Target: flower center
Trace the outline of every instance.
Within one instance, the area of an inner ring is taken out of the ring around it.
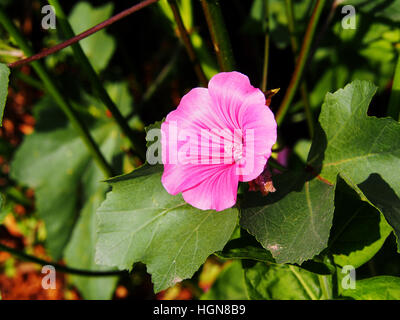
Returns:
[[[243,143],[227,143],[226,145],[225,143],[224,150],[226,154],[232,155],[233,158],[235,162],[236,162],[240,161],[243,157]]]

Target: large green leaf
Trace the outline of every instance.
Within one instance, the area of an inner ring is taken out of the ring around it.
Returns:
[[[9,69],[5,64],[0,64],[0,126],[2,125],[2,121],[8,92],[8,86],[10,70]]]
[[[69,21],[74,32],[76,34],[83,32],[99,23],[100,23],[111,17],[113,10],[113,3],[108,3],[102,6],[94,8],[89,2],[85,2],[81,1],[75,5],[72,10],[69,17]],[[95,70],[100,71],[106,67],[114,52],[116,46],[113,37],[107,34],[105,30],[97,32],[89,37],[80,41],[83,50],[93,66]]]
[[[35,117],[37,121],[34,133],[26,137],[22,145],[17,151],[11,166],[11,176],[18,181],[35,189],[36,206],[39,216],[44,220],[47,232],[46,241],[46,247],[54,259],[60,259],[67,244],[65,256],[68,266],[88,270],[104,270],[105,268],[95,264],[94,258],[96,237],[95,228],[95,213],[97,208],[104,199],[108,187],[106,183],[100,181],[105,177],[97,167],[74,128],[67,124],[65,117],[58,110],[53,108],[51,99],[45,98],[35,108]],[[117,277],[90,277],[70,276],[71,282],[78,287],[83,297],[87,299],[107,299],[111,297],[116,284]],[[102,152],[110,162],[118,152],[121,140],[118,128],[110,119],[99,119],[93,126],[91,132],[101,147]]]
[[[382,246],[392,230],[381,213],[372,206],[365,202],[360,200],[356,192],[349,188],[343,180],[339,180],[336,191],[335,198],[335,209],[329,247],[334,256],[335,263],[341,266],[351,265],[357,268],[370,260],[379,250]]]
[[[98,238],[96,256],[96,261],[101,264],[112,266],[116,266],[120,269],[131,269],[134,263],[140,261],[146,264],[148,272],[152,275],[155,291],[160,291],[186,278],[190,278],[210,254],[216,251],[221,250],[229,239],[236,225],[238,213],[235,208],[219,212],[211,210],[205,211],[199,210],[187,204],[181,196],[171,196],[166,192],[161,183],[162,167],[158,166],[151,167],[146,165],[134,171],[130,174],[109,180],[113,190],[108,193],[106,199],[98,210]]]
[[[10,174],[16,180],[35,189],[36,205],[38,213],[45,222],[47,234],[46,246],[53,258],[57,259],[61,257],[64,248],[69,239],[79,213],[80,204],[90,197],[87,187],[83,185],[82,177],[92,162],[90,154],[73,127],[67,124],[63,115],[51,106],[52,101],[46,97],[35,108],[35,116],[37,123],[34,133],[26,137],[21,146],[17,151],[12,162]],[[95,139],[101,146],[103,153],[107,153],[109,161],[119,146],[119,133],[115,125],[110,121],[103,121],[96,125],[92,132]],[[110,139],[114,142],[114,150],[104,150]],[[100,180],[95,182],[100,184]]]
[[[95,164],[91,163],[83,176],[83,183],[86,189],[85,191],[89,196],[85,203],[67,246],[65,252],[65,259],[68,265],[75,268],[95,271],[110,270],[110,267],[101,266],[95,263],[95,246],[97,237],[96,228],[96,211],[105,197],[108,187],[106,183],[100,182],[103,178],[102,174],[97,168]],[[98,299],[102,300],[111,298],[118,280],[118,276],[97,277],[77,276],[71,275],[69,279],[79,290],[85,299]],[[111,153],[115,150],[115,139],[110,137],[104,144],[104,149]]]
[[[295,175],[291,173],[278,176],[273,181],[278,191],[263,198],[259,193],[248,196],[242,206],[240,225],[248,230],[272,255],[278,263],[301,263],[312,258],[323,250],[327,246],[334,210],[334,185],[327,184],[315,178],[305,182],[305,174]]]
[[[201,300],[247,300],[248,298],[245,286],[244,279],[244,272],[240,261],[234,261],[225,266],[212,286],[210,290],[200,297]]]
[[[378,276],[376,277],[370,278],[356,281],[356,288],[352,289],[342,290],[342,296],[350,297],[359,300],[400,300],[400,278],[392,276]]]
[[[393,173],[394,168],[400,167],[400,124],[390,118],[367,117],[367,110],[370,102],[377,89],[372,83],[365,81],[355,81],[333,94],[328,93],[323,104],[319,120],[322,129],[317,135],[310,152],[308,163],[316,170],[321,170],[320,176],[333,183],[336,179],[338,174],[361,195],[362,199],[368,201],[381,211],[398,236],[400,235],[400,201],[398,197],[400,193],[400,179],[398,175]]]
[[[295,266],[287,265],[279,265],[257,262],[259,263],[244,263],[244,267],[245,281],[248,295],[250,299],[259,300],[304,300],[328,299],[332,297],[332,281],[331,276],[319,276]],[[325,286],[323,290],[321,286]]]

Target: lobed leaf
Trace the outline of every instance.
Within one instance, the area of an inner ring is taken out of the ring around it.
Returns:
[[[362,200],[367,201],[381,211],[399,238],[400,233],[400,179],[398,175],[393,173],[393,168],[400,167],[400,124],[390,118],[379,118],[367,116],[368,107],[376,91],[376,87],[372,83],[365,81],[355,81],[345,87],[332,94],[328,93],[324,102],[319,119],[321,129],[312,146],[308,161],[309,165],[317,170],[321,170],[320,176],[331,182],[335,181],[338,174],[360,195]]]
[[[211,253],[222,249],[232,234],[236,225],[238,213],[235,208],[219,212],[211,210],[203,211],[186,204],[181,196],[172,196],[167,193],[161,183],[161,166],[151,166],[145,165],[129,174],[108,180],[112,187],[112,191],[108,193],[106,199],[97,211],[98,219],[98,236],[96,256],[96,261],[101,264],[112,266],[116,266],[120,269],[131,269],[134,263],[139,261],[145,263],[153,281],[156,292],[167,288],[184,279],[191,277]]]
[[[335,186],[327,184],[315,178],[307,181],[305,175],[289,173],[278,176],[273,181],[278,191],[263,198],[259,193],[248,197],[242,205],[240,225],[256,237],[263,247],[270,251],[277,263],[301,263],[312,258],[319,253],[327,246],[334,210],[334,194]]]

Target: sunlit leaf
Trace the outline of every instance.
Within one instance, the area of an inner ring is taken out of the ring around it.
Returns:
[[[342,291],[342,295],[348,297],[358,300],[400,300],[400,278],[392,276],[378,276],[376,277],[370,278],[356,281],[356,288],[351,290],[351,288]]]
[[[309,300],[328,299],[332,297],[332,289],[331,276],[323,276],[322,284],[319,280],[318,275],[312,273],[295,266],[287,265],[278,265],[259,263],[244,263],[245,282],[249,298],[253,300]],[[324,285],[324,290],[320,287]]]
[[[96,259],[98,263],[111,266],[116,266],[120,269],[131,269],[134,263],[139,261],[145,263],[153,281],[156,292],[165,289],[182,280],[191,277],[209,255],[216,251],[221,250],[230,237],[237,222],[238,209],[230,209],[220,212],[211,210],[205,211],[199,210],[185,203],[181,196],[171,196],[166,192],[161,183],[161,166],[152,167],[147,165],[129,174],[109,180],[112,190],[97,212],[98,218],[98,237]]]
[[[319,121],[323,131],[319,132],[312,146],[308,162],[315,170],[321,170],[320,176],[331,182],[335,181],[338,174],[359,193],[362,199],[368,201],[382,211],[386,219],[399,237],[400,233],[400,201],[398,197],[400,193],[400,179],[398,175],[393,173],[393,168],[400,167],[400,124],[391,118],[379,118],[367,116],[367,109],[376,91],[376,87],[372,83],[365,81],[355,81],[345,87],[332,94],[328,93],[321,111]]]

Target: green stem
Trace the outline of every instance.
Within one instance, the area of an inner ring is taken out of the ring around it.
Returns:
[[[298,40],[295,33],[295,23],[293,1],[291,0],[286,0],[286,11],[291,44],[292,49],[295,59],[295,64],[299,54]],[[312,139],[314,132],[314,124],[313,115],[311,109],[307,87],[306,82],[302,80],[300,87],[300,91],[302,99],[306,117],[309,133]]]
[[[394,118],[395,119],[400,121],[400,49],[399,51],[397,65],[395,71],[390,99],[389,101],[388,114],[390,116]]]
[[[235,63],[228,32],[225,25],[219,2],[218,0],[201,0],[203,10],[208,26],[216,54],[219,66],[221,71],[233,71],[235,68]]]
[[[17,257],[22,260],[27,261],[33,262],[43,266],[48,265],[54,266],[57,271],[72,274],[84,276],[92,276],[96,277],[103,276],[117,276],[126,272],[122,271],[93,271],[73,268],[65,266],[52,262],[47,261],[25,253],[15,249],[7,246],[0,243],[0,251],[4,251],[9,253]]]
[[[72,107],[67,101],[55,84],[55,81],[54,81],[39,61],[32,62],[32,66],[42,81],[47,91],[52,97],[56,103],[63,111],[71,122],[78,132],[89,151],[100,168],[106,177],[109,177],[113,175],[112,169],[108,164],[86,126]],[[31,56],[33,54],[33,50],[9,18],[2,8],[0,8],[0,22],[13,38],[17,44],[24,52],[27,56]]]
[[[297,90],[305,68],[306,61],[307,61],[311,46],[315,33],[316,27],[318,23],[320,17],[326,0],[318,0],[314,8],[313,13],[308,25],[299,56],[297,59],[296,67],[291,79],[290,83],[283,100],[280,106],[276,115],[276,119],[279,126],[281,124],[285,116]]]
[[[264,2],[265,8],[264,12],[266,21],[266,26],[264,50],[264,58],[263,71],[261,89],[264,93],[267,89],[268,72],[269,56],[270,39],[269,20],[269,6],[268,1],[270,0],[265,0]]]
[[[185,47],[191,62],[193,64],[195,72],[201,84],[205,87],[207,87],[208,82],[204,72],[200,64],[198,59],[194,48],[189,35],[184,25],[176,0],[167,0],[173,13],[179,32],[180,37]]]
[[[307,293],[312,300],[318,300],[317,298],[307,284],[302,277],[292,265],[289,265],[289,267],[291,271],[295,276]]]
[[[80,66],[87,76],[95,93],[101,100],[111,113],[124,134],[127,136],[132,146],[135,150],[142,158],[142,160],[145,159],[145,150],[140,142],[139,138],[130,127],[127,121],[121,113],[118,108],[112,100],[102,84],[97,74],[89,60],[82,49],[81,45],[78,42],[71,45],[75,57]],[[73,38],[75,35],[70,24],[61,7],[58,0],[48,0],[50,5],[54,6],[60,26],[64,35],[68,38]]]

